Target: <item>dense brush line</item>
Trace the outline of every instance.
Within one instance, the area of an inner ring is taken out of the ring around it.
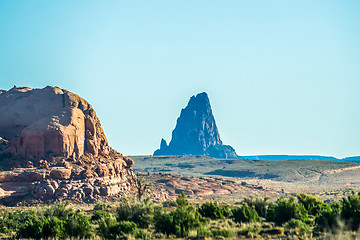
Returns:
[[[58,203],[52,206],[17,210],[2,209],[0,220],[0,228],[1,238],[16,239],[106,239],[139,239],[205,237],[211,238],[262,237],[277,239],[281,236],[320,239],[328,238],[330,236],[341,236],[342,239],[356,237],[360,224],[360,193],[353,193],[340,201],[325,203],[318,197],[310,194],[299,194],[295,197],[281,197],[271,203],[268,197],[260,198],[249,197],[240,202],[231,204],[214,202],[196,203],[190,203],[184,194],[180,194],[175,201],[167,201],[160,204],[154,204],[150,198],[144,199],[128,199],[121,202],[116,207],[102,203],[96,204],[93,209],[86,212],[80,209],[76,210],[67,203]]]

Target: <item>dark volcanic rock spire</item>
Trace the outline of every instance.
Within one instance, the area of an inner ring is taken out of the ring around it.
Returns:
[[[176,126],[172,133],[172,139],[168,147],[173,150],[174,154],[181,155],[185,154],[204,155],[207,148],[213,145],[222,144],[220,137],[211,108],[209,99],[206,93],[201,93],[196,96],[192,96],[186,108],[182,110],[180,116],[177,120]]]
[[[207,94],[204,92],[194,96],[192,96],[186,108],[182,110],[180,116],[177,120],[176,126],[172,133],[172,139],[168,146],[164,139],[161,140],[160,148],[154,152],[154,155],[206,155],[218,158],[236,158],[237,156],[234,149],[230,146],[224,145],[221,140],[211,108],[210,102]]]

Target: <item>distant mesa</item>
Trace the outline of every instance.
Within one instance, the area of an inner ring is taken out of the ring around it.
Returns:
[[[238,158],[238,157],[235,151],[231,146],[223,144],[220,138],[219,132],[215,122],[208,95],[204,92],[191,97],[186,109],[182,109],[180,116],[177,120],[176,126],[172,133],[172,138],[168,146],[164,139],[161,140],[160,149],[156,150],[153,155],[155,156],[166,155],[204,155],[216,158]]]

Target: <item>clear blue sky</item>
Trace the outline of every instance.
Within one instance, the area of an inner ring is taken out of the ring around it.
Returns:
[[[162,137],[169,141],[178,116],[192,95],[204,91],[208,92],[223,143],[232,145],[240,155],[264,154],[319,154],[340,157],[360,155],[360,1],[287,1],[260,1],[119,1],[63,1],[7,1],[0,1],[0,88],[9,90],[13,85],[40,88],[50,85],[67,89],[82,96],[94,106],[110,143],[115,149],[127,155],[150,154],[158,148]]]

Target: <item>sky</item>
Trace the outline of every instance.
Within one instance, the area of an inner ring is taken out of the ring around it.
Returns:
[[[204,91],[208,93],[222,141],[234,147],[238,155],[283,154],[313,154],[340,157],[360,155],[360,4],[359,0],[339,1],[326,0],[312,1],[265,0],[251,1],[236,0],[220,1],[204,0],[160,1],[111,1],[80,0],[76,1],[17,0],[0,2],[0,89],[11,89],[14,85],[41,88],[49,85],[63,88],[78,94],[90,102],[96,111],[111,147],[126,155],[151,155],[159,146],[162,137],[169,142],[181,109],[185,107],[191,96]]]

